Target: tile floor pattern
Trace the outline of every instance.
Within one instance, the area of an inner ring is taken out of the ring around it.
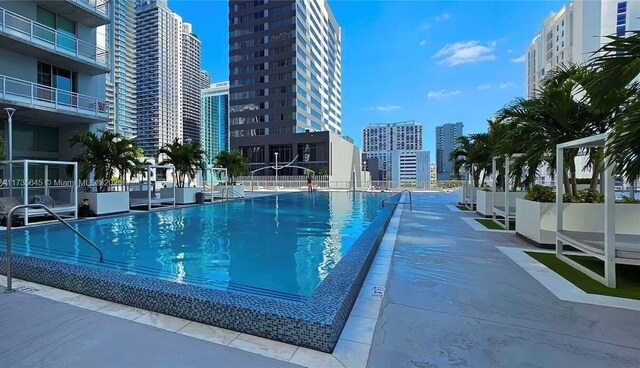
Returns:
[[[252,353],[282,361],[309,367],[334,367],[351,368],[366,367],[372,339],[381,304],[381,293],[387,280],[400,219],[403,207],[399,205],[387,228],[364,284],[332,355],[305,348],[191,321],[103,300],[14,278],[13,287],[19,292],[23,292],[93,311],[151,326],[163,330]],[[6,277],[0,274],[0,284],[6,286]]]

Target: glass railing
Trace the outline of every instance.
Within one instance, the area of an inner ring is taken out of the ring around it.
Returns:
[[[108,16],[108,6],[109,0],[66,0],[80,5],[83,7],[91,9],[91,10],[104,16]]]
[[[99,117],[108,117],[108,102],[93,97],[72,92],[22,80],[11,77],[0,75],[0,99],[18,102],[26,103],[31,105],[38,106]]]
[[[9,34],[35,44],[45,47],[62,54],[73,56],[78,59],[91,62],[97,64],[108,66],[108,51],[97,46],[81,40],[65,32],[59,31],[7,10],[0,8],[0,32]]]

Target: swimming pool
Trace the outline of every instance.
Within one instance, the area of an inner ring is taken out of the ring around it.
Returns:
[[[14,253],[115,270],[132,274],[199,286],[297,300],[308,296],[333,268],[380,210],[381,194],[338,192],[315,192],[311,193],[292,193],[218,204],[142,213],[75,223],[74,227],[98,245],[104,251],[104,263],[97,262],[96,252],[61,225],[16,229],[13,233]]]
[[[307,192],[285,194],[223,203],[209,204],[74,222],[74,226],[101,246],[105,254],[105,263],[99,263],[94,250],[57,225],[17,229],[13,234],[14,242],[13,273],[14,277],[115,302],[327,352],[333,350],[364,281],[386,227],[395,209],[393,204],[381,208],[381,201],[389,193]],[[0,273],[6,272],[6,257],[0,244]]]

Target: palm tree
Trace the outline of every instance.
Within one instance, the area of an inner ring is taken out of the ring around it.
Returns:
[[[483,185],[486,175],[490,170],[492,162],[491,145],[491,136],[486,133],[477,133],[457,138],[456,145],[450,154],[449,159],[454,162],[454,175],[460,175],[460,169],[464,168],[468,172],[474,172],[473,182],[475,187]],[[482,178],[479,177],[482,172]]]
[[[106,130],[99,130],[97,134],[90,131],[78,131],[72,134],[69,141],[71,147],[78,145],[82,146],[79,154],[75,156],[73,160],[80,163],[79,176],[87,180],[92,172],[96,182],[97,192],[108,192],[113,177],[117,172],[124,181],[128,172],[136,169],[142,164],[138,158],[142,156],[142,152],[134,140],[124,138],[121,134]]]
[[[602,47],[596,54],[597,56],[592,60],[593,66],[597,71],[596,75],[587,84],[587,89],[591,91],[589,96],[594,107],[599,110],[606,110],[617,109],[606,147],[606,154],[615,164],[615,171],[623,176],[630,182],[640,179],[640,85],[634,81],[640,74],[640,31],[632,31],[623,36],[608,36],[609,42]]]
[[[497,113],[496,122],[504,126],[503,135],[495,150],[502,154],[520,153],[522,155],[515,159],[510,175],[526,172],[523,181],[526,185],[531,185],[535,180],[537,170],[540,164],[546,161],[552,174],[555,170],[555,156],[557,144],[605,132],[611,123],[612,111],[606,110],[597,112],[591,109],[587,99],[577,93],[583,89],[584,81],[593,77],[594,70],[576,64],[557,68],[544,81],[538,97],[527,99],[516,99]],[[564,164],[565,170],[571,175],[565,175],[565,192],[575,196],[577,192],[576,174],[577,170],[574,159],[578,155],[578,150],[565,150]],[[596,164],[592,169],[592,182],[597,182],[599,169]],[[596,155],[597,150],[591,150],[589,154]]]
[[[173,143],[164,145],[163,147],[158,150],[158,155],[164,154],[167,158],[161,162],[173,165],[175,167],[176,175],[176,186],[181,189],[185,186],[187,177],[191,181],[195,176],[198,169],[203,170],[205,169],[204,158],[204,151],[200,148],[200,144],[195,142],[182,144],[176,137]]]
[[[230,151],[222,151],[215,157],[216,164],[227,169],[227,173],[230,184],[235,184],[235,178],[239,176],[248,174],[249,171],[248,166],[248,160],[238,151],[228,152]]]

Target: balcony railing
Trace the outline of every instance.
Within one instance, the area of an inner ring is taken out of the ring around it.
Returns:
[[[0,31],[20,38],[25,41],[33,43],[47,48],[65,55],[72,56],[78,59],[108,67],[108,51],[90,43],[80,40],[73,36],[56,30],[10,11],[0,8]],[[74,0],[82,2],[84,0]]]
[[[108,6],[109,0],[67,0],[76,3],[86,8],[92,9],[95,12],[108,17]]]
[[[47,108],[52,108],[60,111],[74,113],[96,116],[97,117],[108,117],[108,103],[93,97],[42,85],[6,76],[0,75],[0,99]]]

